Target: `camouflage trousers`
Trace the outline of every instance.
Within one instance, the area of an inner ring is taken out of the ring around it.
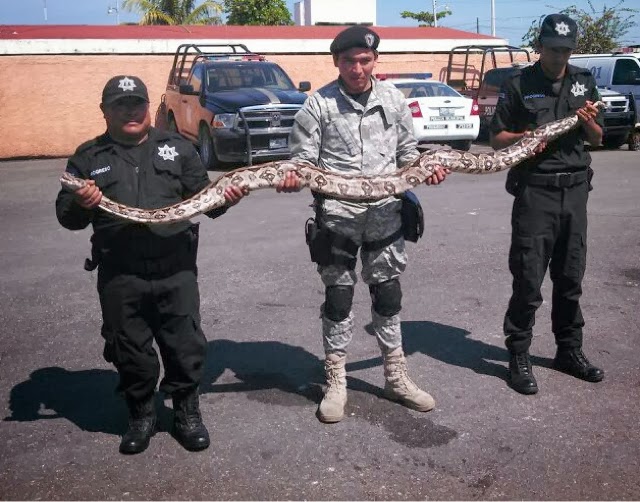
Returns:
[[[324,201],[320,216],[322,223],[332,231],[349,239],[360,248],[361,274],[362,280],[368,285],[378,284],[399,277],[406,267],[407,259],[404,240],[402,236],[382,248],[370,251],[362,248],[362,244],[383,240],[398,231],[401,226],[401,201],[395,197],[370,203],[359,203],[329,199]],[[354,318],[352,310],[346,319],[339,321],[334,321],[322,315],[323,342],[325,353],[345,353],[353,335]],[[399,314],[389,317],[380,315],[372,309],[372,328],[382,351],[388,352],[402,345]],[[340,263],[327,266],[318,266],[318,270],[325,286],[343,285],[354,286],[357,282],[357,272]]]

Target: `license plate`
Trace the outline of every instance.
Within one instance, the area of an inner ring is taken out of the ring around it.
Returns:
[[[473,128],[473,124],[465,123],[461,123],[463,124],[456,124],[456,128],[459,129],[471,129]]]
[[[455,121],[464,120],[465,118],[464,116],[448,115],[442,116],[444,115],[439,115],[441,116],[432,116],[431,115],[430,120],[435,121]]]
[[[269,148],[272,149],[277,149],[286,148],[287,146],[287,138],[275,138],[269,140]]]
[[[484,109],[484,115],[488,116],[492,116],[495,112],[495,106],[485,106]]]

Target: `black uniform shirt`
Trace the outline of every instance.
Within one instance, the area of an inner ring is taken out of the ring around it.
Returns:
[[[497,134],[503,131],[516,133],[534,129],[549,122],[570,116],[586,104],[587,100],[594,102],[599,99],[596,83],[589,70],[568,65],[564,78],[558,82],[554,82],[545,76],[539,62],[522,69],[506,80],[501,89],[495,113],[490,126],[492,133]],[[535,157],[523,163],[518,169],[529,169],[533,172],[572,172],[586,170],[591,162],[591,157],[584,147],[585,133],[582,127],[578,126],[547,145],[546,149]],[[595,119],[602,128],[603,124],[602,113]]]
[[[148,209],[159,208],[177,203],[190,197],[207,186],[210,181],[193,145],[177,134],[151,128],[147,140],[140,145],[131,147],[117,143],[106,133],[80,146],[68,161],[66,171],[82,179],[93,179],[104,195],[110,199],[130,206]],[[61,225],[72,230],[84,229],[90,222],[103,243],[115,240],[130,241],[132,235],[147,240],[153,240],[155,236],[165,237],[184,232],[191,224],[187,221],[164,225],[149,225],[133,223],[113,216],[98,208],[90,210],[82,208],[75,202],[73,194],[63,189],[59,192],[56,202],[56,214]],[[210,217],[217,217],[225,211],[224,207],[206,213]]]

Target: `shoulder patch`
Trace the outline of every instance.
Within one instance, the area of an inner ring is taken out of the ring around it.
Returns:
[[[569,74],[576,74],[591,75],[591,73],[590,69],[583,67],[582,67],[569,64],[567,66],[567,70]]]
[[[98,141],[100,137],[97,137],[92,139],[81,144],[81,145],[76,148],[75,154],[78,154],[88,150],[94,146],[98,144]]]

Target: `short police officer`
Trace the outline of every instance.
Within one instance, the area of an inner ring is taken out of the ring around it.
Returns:
[[[325,251],[317,260],[319,273],[325,286],[325,299],[322,309],[322,321],[327,389],[318,410],[319,420],[329,423],[341,421],[347,399],[345,360],[353,329],[352,299],[357,278],[355,268],[358,250],[362,261],[362,279],[368,284],[372,300],[372,326],[384,358],[385,396],[419,411],[430,411],[435,405],[433,398],[409,379],[403,352],[399,315],[402,295],[399,277],[406,267],[407,257],[401,225],[401,200],[395,197],[357,202],[315,195],[316,219],[322,239],[318,240]],[[402,93],[389,83],[377,80],[371,76],[378,57],[379,36],[372,29],[357,25],[340,32],[329,47],[340,77],[311,95],[296,116],[290,140],[294,160],[307,161],[324,169],[346,174],[366,175],[387,174],[416,160],[419,154],[414,136],[411,115]],[[448,171],[440,169],[426,182],[436,184],[444,179]]]
[[[154,394],[161,367],[152,341],[157,342],[164,365],[164,376],[159,389],[174,398],[174,436],[188,450],[201,450],[208,447],[210,440],[199,409],[198,386],[204,370],[206,339],[201,329],[196,261],[198,241],[198,226],[189,222],[148,226],[117,219],[97,208],[103,194],[116,202],[143,208],[157,208],[177,203],[203,189],[209,182],[208,176],[193,146],[178,135],[157,130],[150,125],[148,90],[142,80],[134,76],[121,75],[111,78],[105,85],[100,106],[108,128],[104,134],[80,146],[69,160],[66,169],[71,174],[89,180],[87,186],[72,193],[62,190],[55,201],[58,221],[67,229],[78,230],[93,224],[92,257],[84,266],[88,271],[98,267],[98,291],[103,317],[104,358],[115,365],[120,376],[119,390],[123,392],[130,413],[129,426],[119,447],[122,453],[138,453],[146,449],[154,430],[156,418]],[[243,190],[231,186],[224,194],[228,205],[207,214],[213,218],[219,216],[243,197]]]
[[[538,41],[539,61],[520,70],[503,85],[491,127],[491,146],[496,149],[511,145],[537,126],[575,114],[579,117],[580,126],[557,140],[538,149],[538,155],[510,172],[507,179],[507,191],[515,196],[512,214],[512,232],[509,265],[513,278],[513,290],[504,321],[506,345],[510,352],[509,374],[511,387],[522,394],[534,394],[539,390],[532,371],[529,353],[536,310],[542,302],[541,286],[548,267],[553,284],[551,321],[558,349],[552,366],[561,371],[590,382],[598,382],[605,376],[602,370],[592,365],[582,352],[584,322],[579,303],[586,261],[587,203],[592,173],[590,168],[591,158],[584,146],[585,139],[592,145],[600,145],[602,138],[602,119],[593,103],[599,99],[596,83],[589,71],[568,64],[568,59],[576,45],[577,23],[564,14],[551,14],[543,20]]]

